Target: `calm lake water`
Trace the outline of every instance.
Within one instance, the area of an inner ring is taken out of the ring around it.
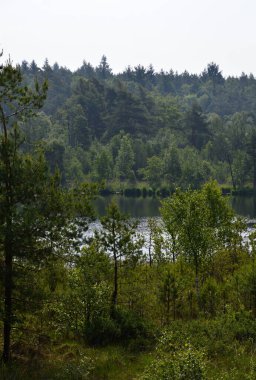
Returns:
[[[112,200],[116,202],[122,212],[128,214],[132,217],[139,218],[144,218],[160,216],[159,208],[161,203],[160,199],[156,198],[147,197],[145,198],[141,197],[137,198],[131,197],[126,197],[118,195],[112,195],[114,196],[103,197],[99,197],[95,202],[96,213],[100,216],[104,215],[106,207]],[[230,202],[237,215],[244,216],[250,219],[256,219],[256,197],[248,196],[249,197],[241,196],[237,196],[235,197],[229,197]]]
[[[106,206],[112,201],[116,202],[122,212],[127,214],[134,218],[139,219],[138,232],[145,238],[145,243],[142,249],[145,254],[147,255],[150,232],[148,224],[148,217],[160,217],[159,208],[161,204],[161,200],[157,198],[153,198],[149,197],[145,198],[141,197],[138,198],[126,197],[118,195],[112,195],[114,196],[100,197],[95,201],[95,207],[98,217],[103,216],[105,213]],[[252,229],[251,223],[252,224],[256,218],[256,197],[229,197],[228,199],[236,213],[238,215],[246,217],[249,221],[247,231],[242,234],[244,242],[248,242],[248,235]],[[101,225],[99,219],[97,219],[89,225],[89,229],[86,233],[87,236],[93,236],[96,230],[101,230]]]

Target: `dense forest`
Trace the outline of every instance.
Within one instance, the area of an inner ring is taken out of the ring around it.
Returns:
[[[0,378],[7,380],[104,380],[182,380],[252,380],[256,378],[256,231],[234,214],[227,197],[223,196],[219,183],[239,190],[245,186],[253,188],[256,182],[256,128],[253,111],[255,78],[243,75],[239,78],[223,78],[217,65],[211,62],[201,75],[154,72],[153,68],[128,68],[123,74],[113,75],[104,56],[96,69],[86,63],[74,73],[55,64],[52,68],[46,61],[42,70],[34,63],[14,67],[10,60],[0,66],[0,319],[2,355],[0,366]],[[148,239],[138,231],[138,221],[122,214],[115,203],[111,203],[100,221],[102,227],[92,234],[86,234],[90,221],[95,218],[92,203],[104,185],[116,190],[126,186],[149,186],[154,190],[166,188],[174,190],[172,195],[162,200],[159,219],[153,218],[147,221]]]
[[[141,65],[129,67],[119,74],[113,74],[105,56],[103,56],[98,66],[94,67],[85,61],[80,68],[73,72],[56,64],[51,67],[46,59],[42,69],[34,62],[22,62],[21,70],[27,84],[33,83],[35,76],[40,83],[47,78],[49,90],[44,105],[38,117],[23,126],[27,141],[26,151],[31,143],[37,142],[45,146],[47,160],[53,171],[57,165],[61,173],[62,182],[66,187],[84,180],[91,181],[104,181],[106,188],[117,190],[131,187],[172,190],[178,187],[186,188],[190,186],[197,188],[212,177],[222,185],[233,189],[256,188],[256,77],[242,73],[240,77],[230,77],[224,78],[218,65],[210,62],[200,75],[174,72],[155,72],[153,66],[146,68]]]

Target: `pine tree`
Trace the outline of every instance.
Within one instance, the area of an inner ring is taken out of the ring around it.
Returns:
[[[10,359],[11,333],[15,321],[14,316],[17,309],[16,300],[22,295],[22,290],[15,285],[21,271],[25,275],[27,267],[32,266],[33,270],[38,267],[42,266],[49,257],[66,255],[69,251],[71,244],[78,232],[78,227],[74,223],[75,210],[79,209],[81,215],[87,207],[85,200],[92,194],[90,189],[85,186],[78,192],[61,189],[60,177],[57,172],[51,176],[42,153],[34,151],[33,155],[24,153],[21,148],[24,141],[19,125],[20,121],[35,114],[37,110],[41,107],[46,96],[47,86],[45,82],[40,86],[37,81],[33,90],[24,85],[19,67],[13,67],[9,60],[0,70],[0,125],[1,129],[0,142],[0,260],[3,264],[3,297],[4,301],[3,330],[4,343],[3,348],[3,361],[7,363]],[[22,298],[18,301],[22,303]]]
[[[101,221],[103,228],[102,232],[97,235],[96,238],[100,242],[102,247],[108,255],[109,254],[113,258],[114,266],[114,272],[112,300],[111,299],[112,312],[114,312],[118,301],[118,292],[119,268],[122,262],[129,262],[133,265],[138,261],[141,255],[141,250],[143,243],[142,238],[137,236],[136,240],[136,233],[137,223],[128,219],[127,215],[122,214],[115,203],[111,203],[107,209],[107,215],[101,219]]]

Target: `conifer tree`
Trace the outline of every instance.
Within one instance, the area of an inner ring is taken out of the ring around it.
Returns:
[[[26,268],[30,265],[34,269],[44,264],[47,259],[54,256],[66,255],[78,231],[77,226],[73,223],[75,210],[79,209],[81,215],[87,207],[85,200],[91,194],[89,188],[85,186],[78,192],[62,190],[58,172],[51,176],[42,153],[34,151],[28,155],[21,150],[24,139],[18,122],[34,115],[41,106],[46,97],[47,83],[45,82],[40,86],[36,80],[34,90],[23,84],[22,75],[19,67],[14,67],[9,59],[0,69],[0,125],[1,129],[0,138],[0,260],[3,264],[3,297],[4,301],[3,326],[3,361],[6,363],[10,361],[11,333],[15,321],[16,301],[22,293],[22,289],[17,289],[16,282],[20,272],[26,273]],[[18,301],[22,303],[22,299]]]

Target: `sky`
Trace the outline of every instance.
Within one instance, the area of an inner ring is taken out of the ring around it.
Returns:
[[[1,11],[0,34],[0,47],[4,52],[4,57],[10,56],[14,63],[20,63],[24,60],[30,62],[34,59],[38,65],[42,66],[45,59],[52,65],[56,62],[72,70],[81,66],[84,60],[95,66],[99,64],[102,55],[106,55],[108,62],[114,73],[121,72],[129,66],[133,67],[140,64],[147,67],[152,64],[156,71],[171,69],[180,73],[186,70],[192,73],[201,73],[211,61],[217,63],[224,76],[239,76],[242,72],[256,75],[256,0],[250,0],[21,0],[0,0]]]

